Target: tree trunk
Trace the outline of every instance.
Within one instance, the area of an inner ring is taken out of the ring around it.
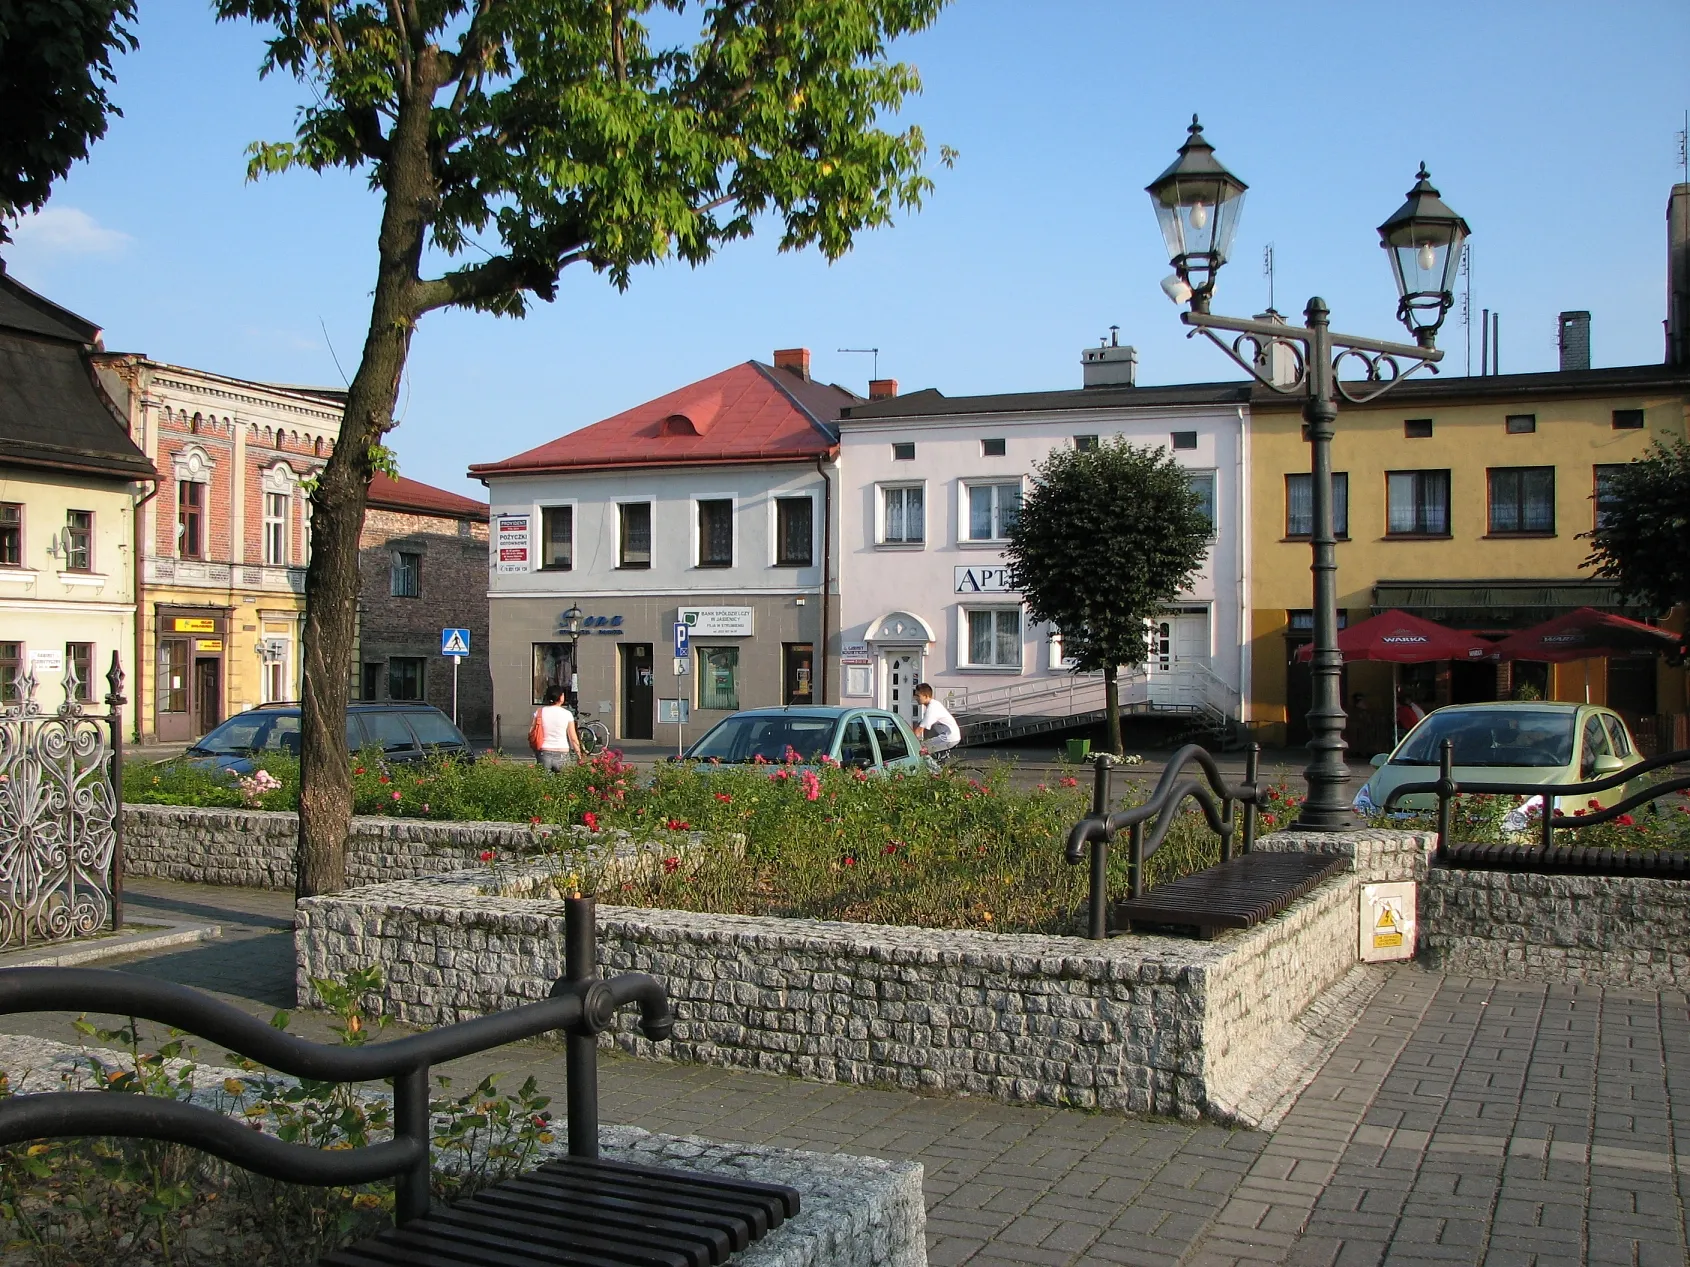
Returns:
[[[1123,751],[1118,675],[1118,668],[1112,664],[1104,667],[1104,674],[1106,693],[1106,751],[1113,755],[1121,755]]]
[[[312,552],[306,577],[297,897],[306,897],[346,888],[345,846],[352,810],[350,762],[344,733],[360,580],[359,546],[369,483],[374,470],[371,450],[390,427],[418,310],[416,288],[422,248],[435,199],[427,144],[435,71],[428,58],[419,58],[390,137],[391,153],[384,170],[385,201],[379,239],[379,269],[361,362],[349,387],[340,435],[313,495]]]

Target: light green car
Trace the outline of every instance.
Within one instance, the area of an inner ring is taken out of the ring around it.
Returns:
[[[1425,716],[1399,743],[1393,752],[1373,757],[1374,773],[1357,793],[1354,804],[1359,813],[1381,812],[1391,791],[1401,785],[1438,779],[1442,742],[1453,742],[1454,779],[1458,783],[1506,783],[1547,786],[1588,782],[1623,770],[1642,761],[1623,719],[1612,710],[1588,704],[1520,701],[1447,706]],[[1556,797],[1553,807],[1570,816],[1594,800],[1604,807],[1614,804],[1628,792],[1623,782],[1597,794],[1570,798]],[[1522,799],[1503,826],[1509,830],[1525,830],[1529,818],[1541,812],[1541,796]],[[1409,811],[1436,810],[1436,796],[1430,792],[1404,796],[1394,808]]]

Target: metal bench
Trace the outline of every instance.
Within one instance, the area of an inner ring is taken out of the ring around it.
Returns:
[[[1070,831],[1065,856],[1070,865],[1080,864],[1089,845],[1091,868],[1087,935],[1095,940],[1137,930],[1177,931],[1210,940],[1220,930],[1249,928],[1277,914],[1326,879],[1348,867],[1348,859],[1338,855],[1253,853],[1260,786],[1257,780],[1259,745],[1248,748],[1243,781],[1233,784],[1224,779],[1212,755],[1198,745],[1186,745],[1173,754],[1149,798],[1138,807],[1109,813],[1112,761],[1106,754],[1096,758],[1092,811]],[[1143,886],[1144,863],[1160,846],[1188,800],[1195,801],[1220,841],[1220,863],[1146,891]],[[1107,892],[1108,847],[1123,829],[1129,833],[1128,895],[1110,904]]]
[[[331,1083],[392,1079],[394,1137],[365,1147],[329,1151],[282,1141],[208,1108],[163,1098],[84,1091],[15,1095],[0,1103],[0,1144],[66,1137],[123,1136],[186,1144],[273,1180],[320,1185],[355,1185],[393,1177],[397,1191],[394,1228],[325,1256],[324,1267],[456,1267],[558,1264],[567,1267],[714,1267],[799,1212],[799,1193],[788,1187],[603,1160],[599,1155],[596,1039],[624,1005],[638,1004],[642,1032],[655,1042],[669,1037],[674,1021],[665,988],[645,973],[597,976],[593,898],[566,900],[566,971],[544,1001],[396,1040],[362,1046],[319,1045],[278,1030],[232,1006],[186,987],[114,970],[63,968],[0,969],[0,1014],[72,1009],[137,1017],[186,1031],[288,1075]],[[559,1029],[567,1035],[567,1155],[447,1206],[431,1207],[429,1077],[431,1066]]]

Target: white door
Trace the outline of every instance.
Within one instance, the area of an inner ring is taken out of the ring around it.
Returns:
[[[1154,707],[1195,707],[1202,696],[1201,669],[1207,668],[1209,661],[1209,632],[1207,611],[1166,614],[1152,623],[1150,654],[1147,666],[1149,699]]]
[[[913,727],[919,719],[920,710],[914,695],[914,688],[920,680],[920,653],[916,651],[884,651],[881,666],[882,707],[906,719]]]

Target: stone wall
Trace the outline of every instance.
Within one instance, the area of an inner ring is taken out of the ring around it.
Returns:
[[[1261,927],[1208,942],[1150,935],[1091,940],[610,907],[599,911],[599,955],[606,971],[647,971],[666,983],[679,1013],[673,1041],[655,1046],[639,1036],[628,1017],[604,1040],[641,1056],[745,1067],[825,1081],[880,1083],[1022,1101],[1195,1117],[1205,1111],[1223,1116],[1267,1065],[1297,1013],[1355,964],[1357,879],[1343,874]],[[508,1008],[542,997],[562,971],[563,907],[559,902],[491,896],[485,870],[381,885],[301,902],[296,942],[301,1001],[311,996],[310,980],[375,964],[387,977],[386,1006],[409,1024],[436,1025]],[[521,877],[509,871],[497,881],[507,888]]]
[[[1365,828],[1349,832],[1335,833],[1285,831],[1263,836],[1254,847],[1261,851],[1334,853],[1350,857],[1352,869],[1363,883],[1398,881],[1424,881],[1436,848],[1436,833],[1374,828]]]
[[[1439,971],[1491,978],[1521,978],[1655,990],[1690,988],[1690,881],[1634,877],[1550,875],[1457,868],[1433,868],[1419,887],[1420,949],[1429,966]]]
[[[197,883],[233,885],[289,891],[294,890],[298,819],[294,813],[130,804],[124,807],[125,874],[160,877]],[[494,849],[501,857],[548,848],[553,832],[585,830],[502,823],[440,823],[409,819],[356,817],[347,846],[348,882],[355,887],[479,866],[480,853]]]

